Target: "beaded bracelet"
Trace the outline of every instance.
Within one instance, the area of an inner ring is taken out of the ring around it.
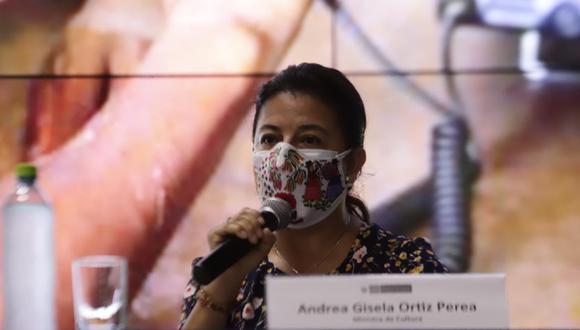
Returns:
[[[204,290],[204,288],[200,287],[197,292],[195,296],[198,302],[199,303],[203,306],[208,308],[213,311],[225,314],[229,314],[229,308],[225,306],[218,304],[215,303],[210,295],[207,291]]]

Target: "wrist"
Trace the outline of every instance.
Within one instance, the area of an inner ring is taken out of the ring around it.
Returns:
[[[228,302],[219,301],[216,297],[207,291],[206,291],[205,287],[200,287],[196,293],[195,298],[197,299],[197,303],[203,307],[213,311],[221,314],[228,315],[230,311],[233,307],[236,299],[232,299]]]
[[[209,284],[204,286],[200,286],[199,290],[203,289],[211,298],[212,301],[219,305],[226,306],[234,302],[242,284],[245,275],[236,272],[232,269],[228,269]]]

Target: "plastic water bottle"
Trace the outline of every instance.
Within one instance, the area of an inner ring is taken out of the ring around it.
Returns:
[[[40,329],[45,330],[56,330],[54,291],[55,283],[54,230],[52,210],[35,186],[36,176],[36,169],[33,165],[25,164],[19,164],[16,171],[17,181],[16,188],[6,201],[3,207],[3,242],[4,330]]]

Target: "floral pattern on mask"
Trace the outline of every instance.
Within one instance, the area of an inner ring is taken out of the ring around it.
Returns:
[[[288,144],[281,142],[269,151],[256,152],[254,156],[254,173],[256,180],[258,194],[263,202],[269,198],[276,197],[286,200],[291,204],[294,210],[293,217],[290,222],[291,226],[308,223],[314,224],[326,216],[338,206],[338,199],[345,194],[344,176],[342,162],[342,156],[333,151],[327,150],[318,150],[310,149],[306,152],[298,150]]]

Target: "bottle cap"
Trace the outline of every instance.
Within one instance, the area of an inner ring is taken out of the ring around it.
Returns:
[[[21,163],[16,166],[16,173],[17,177],[22,178],[35,178],[37,174],[37,170],[35,165],[28,163]]]

